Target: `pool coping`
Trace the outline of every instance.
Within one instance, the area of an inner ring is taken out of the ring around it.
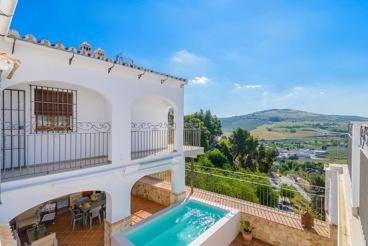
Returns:
[[[197,201],[218,209],[222,209],[228,211],[226,215],[218,221],[206,231],[188,245],[199,245],[198,243],[206,239],[225,224],[229,220],[229,216],[233,217],[235,215],[240,213],[240,211],[236,209],[229,207],[217,204],[216,202],[212,202],[198,198],[194,197],[189,197],[184,200],[167,207],[160,211],[143,220],[138,222],[135,224],[115,233],[111,237],[112,241],[112,245],[135,246],[131,241],[127,239],[125,235],[131,232],[136,230],[144,224],[150,223],[153,220],[161,216],[167,212],[172,210],[191,200]]]

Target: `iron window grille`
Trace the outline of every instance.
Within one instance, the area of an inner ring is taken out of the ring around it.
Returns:
[[[35,133],[42,132],[40,133],[57,132],[74,132],[77,121],[77,91],[75,90],[65,89],[52,87],[38,86],[31,85],[30,95],[31,103],[31,113],[30,111],[32,127]]]

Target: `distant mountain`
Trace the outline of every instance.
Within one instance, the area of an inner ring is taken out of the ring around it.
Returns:
[[[305,121],[318,122],[341,123],[348,123],[351,121],[368,121],[368,118],[356,116],[325,115],[296,110],[288,109],[272,109],[268,110],[260,111],[245,115],[228,117],[226,118],[220,118],[222,125],[222,130],[225,132],[229,132],[235,130],[239,126],[246,129],[250,131],[262,125],[271,123],[287,121],[296,122],[301,122]]]

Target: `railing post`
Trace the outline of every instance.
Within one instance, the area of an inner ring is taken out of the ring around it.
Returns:
[[[194,159],[192,156],[191,161],[191,193],[195,192],[194,191]]]

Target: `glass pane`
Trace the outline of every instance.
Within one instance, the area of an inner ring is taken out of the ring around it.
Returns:
[[[57,118],[56,125],[59,126],[68,126],[68,116],[58,116]]]
[[[44,115],[37,115],[37,125],[40,126],[49,126],[51,125],[50,116]]]

